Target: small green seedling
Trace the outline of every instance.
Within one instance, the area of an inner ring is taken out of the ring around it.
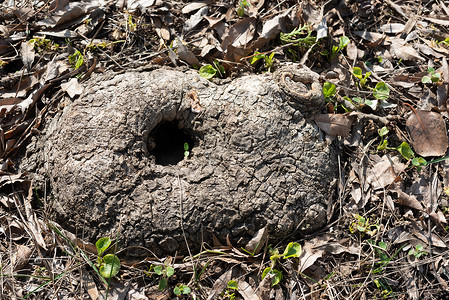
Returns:
[[[189,145],[186,141],[186,143],[184,143],[184,157],[187,158],[188,158],[190,154],[189,149]]]
[[[359,84],[361,88],[364,88],[366,86],[367,82],[368,79],[371,74],[371,72],[368,72],[363,75],[362,72],[361,68],[357,67],[354,67],[352,70],[352,74],[357,78],[360,80]]]
[[[186,285],[180,284],[173,289],[173,293],[178,296],[185,295],[189,294],[191,291],[190,287],[189,287]]]
[[[109,254],[102,256],[111,244],[111,240],[108,236],[104,238],[100,238],[96,243],[97,253],[98,251],[97,265],[99,269],[100,274],[105,278],[110,278],[117,275],[120,269],[120,261],[118,257],[114,254]]]
[[[34,45],[35,50],[39,52],[54,51],[58,49],[59,47],[59,45],[53,42],[49,39],[45,38],[45,36],[43,37],[33,37],[35,38],[29,40],[28,43]]]
[[[160,291],[164,291],[166,289],[168,282],[169,277],[170,277],[174,275],[174,268],[164,263],[164,265],[153,265],[151,266],[149,271],[145,273],[150,276],[151,269],[153,269],[155,274],[162,276],[160,279],[159,283],[158,288]]]
[[[249,3],[245,0],[240,0],[238,4],[237,13],[237,14],[240,18],[244,17],[245,13],[245,9],[250,7]]]
[[[389,98],[390,90],[388,86],[387,86],[385,82],[378,82],[376,85],[376,86],[373,91],[373,96],[378,99],[381,100],[386,100]]]
[[[84,63],[84,55],[78,50],[73,53],[75,54],[70,55],[68,58],[70,63],[74,68],[76,70],[80,68]]]
[[[422,167],[427,165],[428,164],[426,160],[422,157],[416,157],[415,154],[408,143],[407,142],[403,142],[398,147],[394,148],[401,154],[403,158],[407,160],[411,160],[412,165],[417,168],[418,171],[420,171]]]
[[[434,68],[433,67],[429,67],[428,70],[428,75],[422,77],[422,83],[426,84],[429,83],[436,83],[440,81],[441,77],[441,73],[436,72]]]
[[[280,33],[280,39],[284,44],[291,43],[293,47],[294,46],[305,48],[309,48],[310,46],[314,45],[316,41],[316,37],[312,36],[312,31],[311,27],[307,25],[302,25],[304,26],[300,26],[289,33]]]
[[[344,36],[341,36],[339,40],[339,44],[338,46],[334,45],[332,46],[331,55],[331,59],[341,51],[348,45],[350,41],[348,37]]]
[[[225,299],[234,300],[236,297],[235,292],[238,291],[238,283],[234,280],[230,280],[227,285],[227,286],[223,292],[219,295]]]
[[[258,60],[263,59],[264,59],[265,62],[264,67],[268,70],[266,71],[271,72],[271,67],[272,67],[274,62],[273,59],[275,52],[273,52],[269,55],[259,53],[261,52],[256,51],[255,54],[256,55],[252,57],[250,63],[251,65],[255,64]]]
[[[271,256],[270,257],[271,262],[270,267],[265,268],[262,274],[262,280],[269,274],[274,275],[272,279],[271,286],[277,285],[283,278],[282,271],[275,269],[276,264],[279,259],[298,258],[302,253],[302,248],[300,244],[295,242],[290,242],[287,246],[282,254],[279,253],[278,249],[271,249],[270,252]]]
[[[384,279],[380,278],[381,279],[375,279],[373,280],[376,286],[381,293],[382,297],[385,299],[389,298],[393,292],[390,286],[389,285]]]
[[[199,70],[199,75],[206,79],[210,79],[214,77],[218,73],[222,78],[225,73],[225,70],[223,66],[217,61],[214,61],[213,65],[209,64],[202,66]]]
[[[353,217],[357,220],[351,224],[349,229],[351,233],[359,232],[363,234],[366,234],[370,236],[374,236],[377,232],[379,228],[379,225],[370,223],[369,218],[365,218],[357,214],[353,214]]]
[[[388,128],[385,126],[380,129],[378,129],[378,133],[381,138],[381,140],[378,146],[377,145],[377,150],[380,151],[387,149],[388,143],[386,136],[389,132]]]
[[[327,82],[326,81],[323,85],[323,94],[325,98],[326,102],[332,101],[331,100],[336,94],[336,87],[333,83]]]
[[[416,248],[411,248],[408,253],[409,256],[412,256],[412,254],[415,258],[419,258],[424,255],[428,255],[428,253],[424,251],[423,252],[423,247],[424,248],[422,244],[419,244],[414,247]]]

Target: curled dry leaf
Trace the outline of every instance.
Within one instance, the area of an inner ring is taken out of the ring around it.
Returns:
[[[34,45],[28,42],[25,42],[25,41],[21,43],[21,51],[20,49],[21,57],[22,61],[24,65],[27,70],[31,70],[32,65],[34,61],[35,56]]]
[[[79,83],[77,78],[73,78],[68,81],[68,82],[61,84],[61,89],[66,92],[71,97],[69,98],[74,98],[75,96],[80,95],[83,91],[84,90],[83,86]]]
[[[414,110],[407,120],[406,125],[411,137],[411,143],[416,153],[422,156],[439,156],[444,155],[448,147],[448,139],[446,127],[443,117],[439,113],[420,110]]]
[[[266,225],[265,227],[261,228],[257,233],[247,244],[245,248],[245,250],[249,251],[255,255],[259,253],[260,251],[264,246],[268,238],[268,233]]]
[[[317,114],[313,118],[318,127],[325,131],[328,135],[335,136],[340,136],[347,137],[350,135],[351,127],[354,120],[346,115],[340,114]]]
[[[13,267],[13,271],[16,271],[21,269],[27,264],[32,253],[32,249],[24,245],[19,245],[17,248],[16,253],[13,255],[11,263]]]
[[[405,166],[404,164],[399,161],[399,157],[397,156],[384,155],[367,173],[366,182],[370,184],[374,190],[384,188],[389,185],[392,184],[397,177],[401,173]]]

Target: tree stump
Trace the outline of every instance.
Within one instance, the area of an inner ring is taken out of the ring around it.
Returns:
[[[234,245],[244,246],[260,228],[267,226],[270,239],[277,241],[291,235],[291,239],[302,232],[311,232],[325,225],[327,204],[333,193],[331,183],[336,177],[336,162],[334,152],[325,142],[316,126],[305,118],[302,111],[293,105],[272,74],[254,75],[238,78],[227,84],[217,85],[190,71],[184,72],[168,69],[159,69],[151,71],[106,75],[94,75],[87,84],[83,95],[68,104],[49,121],[42,135],[31,143],[21,165],[21,169],[35,172],[37,180],[48,180],[58,220],[65,227],[94,242],[101,237],[118,235],[122,246],[141,245],[158,254],[185,253],[186,247],[183,232],[191,250],[199,249],[202,242],[211,243],[213,234],[225,245],[227,236]]]

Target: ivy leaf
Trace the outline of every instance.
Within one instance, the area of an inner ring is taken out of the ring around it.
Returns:
[[[113,254],[109,254],[103,257],[103,263],[100,267],[100,273],[103,277],[108,278],[112,277],[118,274],[118,273],[120,269],[120,261],[118,257]]]
[[[407,160],[410,160],[413,156],[414,158],[414,153],[413,151],[407,142],[403,142],[401,145],[396,148],[396,150],[400,152],[403,157]]]
[[[105,238],[101,238],[96,242],[96,246],[98,255],[101,255],[111,244],[111,239],[108,237],[103,237]]]
[[[199,75],[206,79],[210,79],[214,77],[216,75],[217,71],[212,65],[208,64],[201,67],[199,71]]]
[[[362,77],[362,72],[361,68],[357,67],[354,67],[352,70],[353,75],[358,78],[361,79]]]
[[[295,242],[290,242],[287,246],[283,254],[285,260],[286,259],[292,257],[298,257],[301,255],[302,251],[302,249],[300,244]]]
[[[381,100],[385,100],[389,98],[390,91],[388,87],[385,83],[386,82],[378,82],[376,85],[376,86],[373,91],[373,96]]]

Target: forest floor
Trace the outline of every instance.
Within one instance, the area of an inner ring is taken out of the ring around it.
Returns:
[[[449,295],[449,228],[447,221],[449,214],[448,91],[449,73],[449,2],[436,0],[406,1],[399,0],[285,1],[244,0],[238,1],[162,1],[158,0],[82,1],[55,0],[49,1],[5,1],[0,5],[0,223],[0,299],[9,299],[240,299],[447,299]],[[260,254],[248,253],[230,244],[183,257],[147,257],[135,262],[120,256],[120,245],[114,245],[114,238],[101,240],[95,245],[78,238],[55,223],[46,197],[40,197],[25,173],[17,172],[17,159],[32,137],[39,134],[46,122],[60,108],[58,104],[63,97],[77,98],[83,91],[83,82],[94,72],[116,72],[156,65],[197,69],[200,75],[218,83],[231,80],[244,74],[271,72],[286,64],[304,64],[321,75],[327,111],[314,120],[338,150],[339,175],[335,199],[329,206],[329,223],[322,230],[302,239],[264,247]]]

